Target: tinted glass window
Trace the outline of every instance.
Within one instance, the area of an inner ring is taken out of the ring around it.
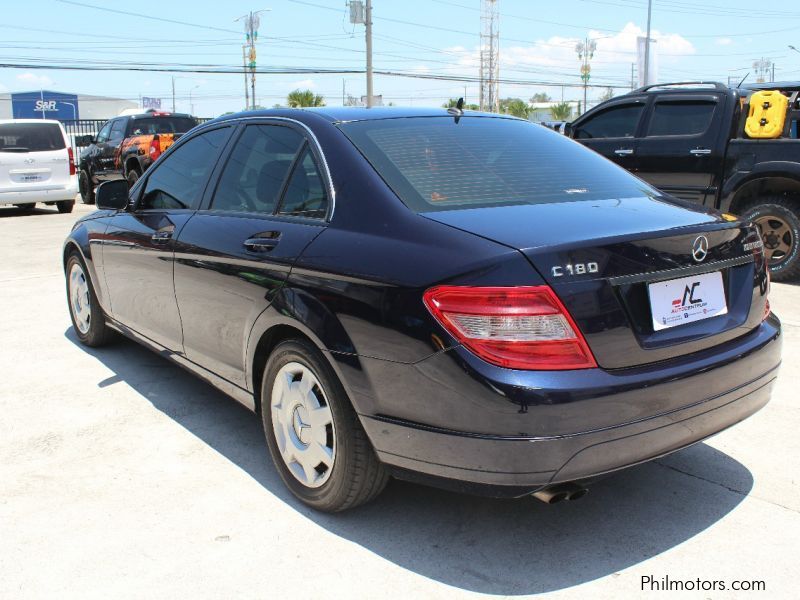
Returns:
[[[716,105],[714,102],[688,101],[684,102],[656,102],[647,132],[647,136],[673,136],[702,134],[707,130],[711,123]]]
[[[575,134],[576,138],[580,139],[633,137],[644,107],[643,103],[614,107],[606,110],[589,119],[578,127]]]
[[[148,135],[164,133],[186,133],[196,125],[196,120],[186,117],[147,117],[131,119],[129,129],[131,135]]]
[[[110,121],[103,126],[99,132],[96,137],[97,142],[100,143],[106,142],[108,140],[110,131],[112,124]]]
[[[497,118],[462,117],[457,125],[452,117],[372,120],[342,124],[340,128],[350,138],[399,197],[413,210],[420,212],[495,205],[551,203],[580,200],[638,197],[657,193],[652,188],[590,150],[559,134],[533,123],[517,120]]]
[[[247,127],[236,143],[222,174],[211,206],[212,210],[240,211],[273,214],[294,160],[304,140],[302,135],[289,127],[268,125],[252,125]]]
[[[64,138],[58,125],[54,123],[5,123],[0,125],[0,152],[34,152],[58,150],[66,148]]]
[[[109,142],[117,142],[121,141],[124,137],[125,119],[120,119],[113,121],[109,135]]]
[[[176,209],[189,208],[198,201],[203,192],[203,188],[210,171],[213,167],[220,148],[227,137],[230,128],[220,128],[202,134],[195,137],[178,147],[156,166],[148,178],[142,199],[139,205],[140,209]]]
[[[306,147],[300,159],[295,166],[288,184],[279,212],[281,214],[312,218],[325,218],[327,209],[327,197],[322,178],[318,169],[312,152]]]

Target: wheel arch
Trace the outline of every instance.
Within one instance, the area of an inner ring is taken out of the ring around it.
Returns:
[[[735,187],[728,196],[727,207],[723,206],[723,210],[736,214],[759,197],[772,196],[800,196],[800,173],[762,174],[754,173],[752,177],[742,181]]]
[[[131,155],[126,158],[124,162],[123,173],[126,178],[128,174],[131,170],[137,170],[141,176],[143,171],[138,156],[134,155]]]

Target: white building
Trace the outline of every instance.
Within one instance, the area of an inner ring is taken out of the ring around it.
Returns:
[[[89,119],[105,120],[119,115],[121,111],[138,107],[138,103],[128,100],[109,97],[66,93],[47,90],[6,93],[0,94],[0,118],[45,118],[62,120]]]

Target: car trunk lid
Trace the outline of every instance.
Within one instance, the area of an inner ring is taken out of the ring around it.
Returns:
[[[751,331],[761,322],[765,310],[767,280],[756,230],[737,221],[709,213],[700,208],[657,196],[470,209],[424,213],[429,218],[515,248],[525,255],[560,298],[583,333],[600,367],[608,369],[626,368],[661,361],[712,347]],[[686,294],[686,289],[707,290],[711,287],[718,297]],[[703,246],[703,256],[696,259],[692,252],[696,242]],[[660,322],[654,322],[654,311]]]

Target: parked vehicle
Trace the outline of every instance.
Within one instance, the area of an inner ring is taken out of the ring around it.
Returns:
[[[132,186],[154,161],[182,135],[194,127],[197,123],[196,119],[190,115],[165,112],[152,109],[144,113],[117,117],[107,122],[100,130],[96,136],[79,136],[76,140],[77,146],[87,146],[81,153],[80,164],[79,185],[82,201],[87,204],[94,204],[94,188],[102,182],[121,178],[126,180]]]
[[[761,230],[773,279],[777,281],[796,279],[800,274],[800,144],[797,122],[800,118],[799,83],[777,83],[761,84],[735,90],[719,83],[690,82],[647,86],[600,104],[573,122],[568,128],[567,134],[667,193],[674,196],[752,220]],[[766,89],[780,91],[782,97],[788,96],[788,115],[774,138],[753,138],[745,132],[752,93]]]
[[[77,188],[74,156],[63,127],[57,120],[0,120],[0,205],[15,205],[24,210],[34,210],[36,202],[57,206],[59,213],[70,213],[73,209]]]
[[[588,479],[661,456],[701,440],[749,416],[768,401],[780,361],[780,322],[769,310],[766,262],[757,230],[751,225],[667,196],[566,137],[532,123],[506,116],[429,110],[323,108],[250,112],[217,119],[186,134],[129,190],[123,181],[104,183],[96,191],[99,211],[80,220],[65,242],[63,257],[74,335],[85,345],[100,346],[115,330],[154,349],[260,413],[272,458],[285,484],[302,501],[322,511],[344,510],[376,497],[390,475],[493,496],[536,496],[549,502],[581,496]]]

